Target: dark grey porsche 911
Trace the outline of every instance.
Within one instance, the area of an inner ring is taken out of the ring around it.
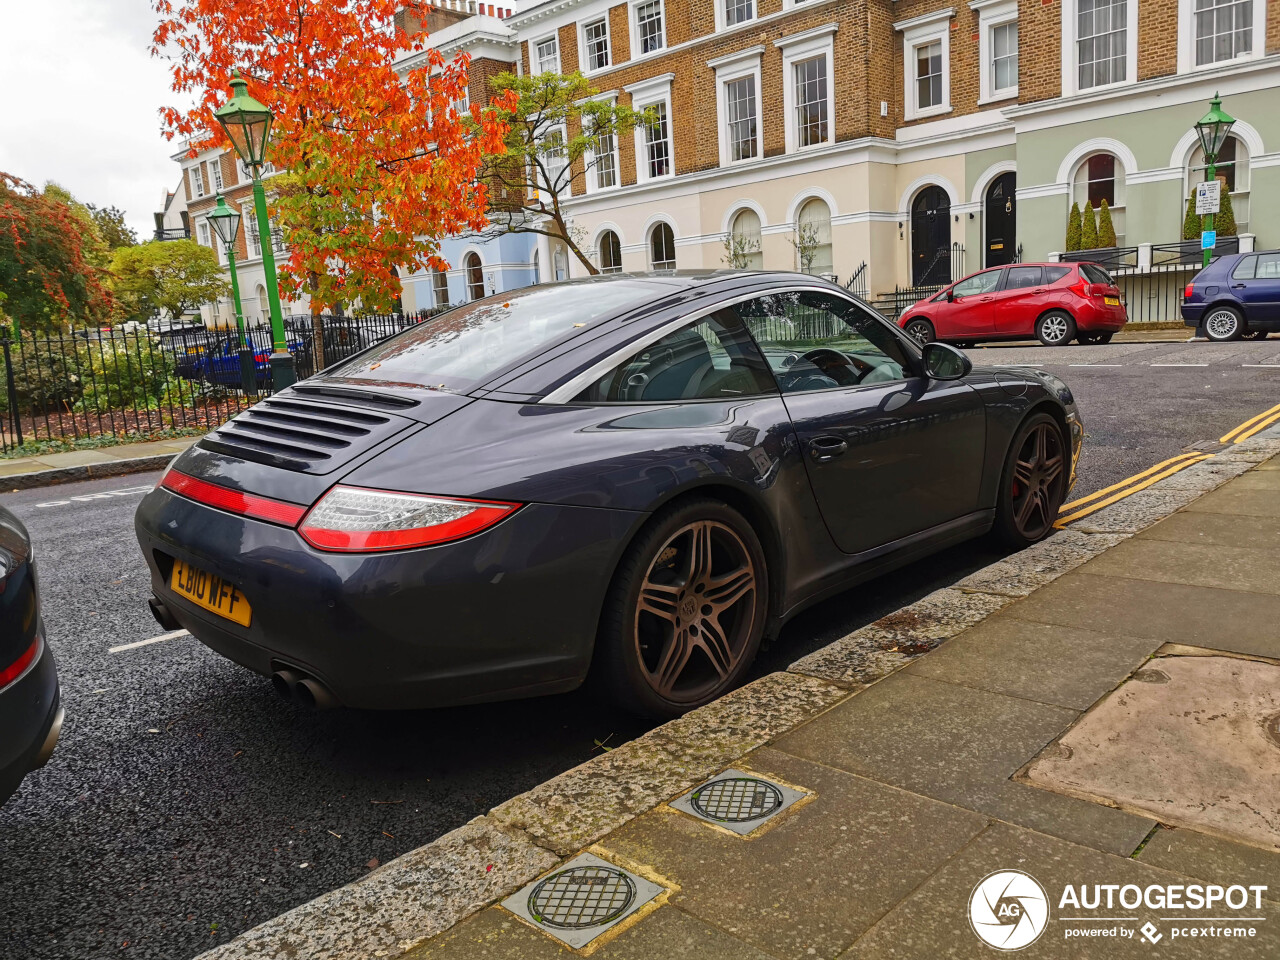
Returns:
[[[1072,482],[1083,430],[1067,386],[1050,375],[1026,369],[974,369],[961,353],[942,343],[919,347],[836,285],[794,274],[716,272],[696,275],[617,276],[539,286],[471,303],[393,337],[251,408],[181,455],[137,512],[136,531],[152,575],[156,618],[272,679],[279,691],[304,702],[370,708],[435,706],[567,691],[588,677],[637,711],[665,718],[707,702],[739,683],[765,637],[806,605],[941,548],[992,530],[1017,547],[1045,537]]]

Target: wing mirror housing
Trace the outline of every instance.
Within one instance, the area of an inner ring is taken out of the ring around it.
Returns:
[[[954,288],[948,288],[945,295],[947,302],[954,302],[956,298],[954,291]]]
[[[944,381],[958,380],[968,375],[972,370],[972,363],[963,352],[949,344],[935,341],[925,345],[922,352],[925,372],[928,377],[935,380]]]

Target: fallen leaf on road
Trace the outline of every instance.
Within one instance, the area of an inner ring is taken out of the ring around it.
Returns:
[[[384,835],[390,838],[395,839],[394,835],[386,831],[381,831]]]
[[[370,860],[366,865],[367,868],[371,870],[375,869],[380,866],[380,861],[375,857]]]

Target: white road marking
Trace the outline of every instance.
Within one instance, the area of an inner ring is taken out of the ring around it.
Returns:
[[[1208,367],[1209,363],[1150,363],[1149,367],[1190,367],[1199,368]]]
[[[1123,367],[1123,364],[1091,363],[1079,363],[1075,364],[1069,364],[1070,367],[1107,367],[1116,368]]]
[[[140,641],[125,644],[109,648],[108,652],[113,654],[190,635],[187,630],[181,629],[156,637]]]
[[[1262,364],[1241,364],[1242,367],[1247,368],[1278,369],[1280,369],[1280,363],[1264,363]]]
[[[85,495],[74,496],[68,499],[49,501],[36,504],[35,508],[45,508],[68,505],[74,502],[91,502],[95,500],[108,499],[150,492],[154,486],[149,484],[144,486],[131,487]]]

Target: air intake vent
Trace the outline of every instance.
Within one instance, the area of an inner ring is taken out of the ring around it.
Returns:
[[[199,446],[212,451],[296,471],[323,474],[345,464],[390,436],[401,431],[412,422],[403,418],[295,397],[270,397],[248,409],[201,440]]]
[[[294,393],[305,396],[324,397],[331,398],[339,402],[352,403],[386,409],[404,409],[418,406],[419,400],[362,389],[339,386],[325,386],[313,384],[297,384],[292,388]]]

